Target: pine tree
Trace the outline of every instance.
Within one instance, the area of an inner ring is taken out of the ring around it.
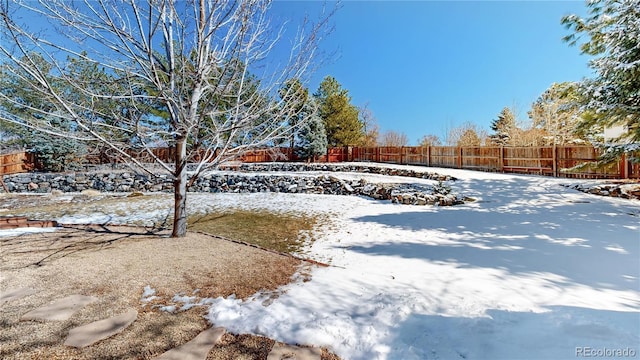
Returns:
[[[317,157],[327,153],[327,138],[326,133],[322,119],[318,116],[317,107],[313,98],[309,98],[302,110],[307,116],[307,118],[298,129],[296,145],[296,153],[301,159],[306,160],[310,159],[315,161]]]
[[[516,127],[516,122],[514,113],[508,108],[504,107],[498,116],[498,118],[493,121],[490,128],[495,132],[490,137],[492,143],[499,145],[505,145],[509,144],[513,131]]]
[[[8,146],[24,149],[36,153],[39,163],[43,170],[56,172],[79,169],[88,147],[74,138],[64,139],[44,133],[6,121],[0,120],[0,128],[5,137],[10,139]],[[41,94],[31,91],[25,79],[27,75],[24,71],[17,69],[15,73],[8,71],[0,79],[0,107],[7,113],[12,115],[45,121],[53,126],[73,133],[78,138],[83,138],[83,133],[72,127],[72,122],[54,115],[41,115],[37,109],[45,109],[51,112],[56,111],[51,101]],[[31,60],[40,65],[47,81],[60,91],[73,95],[78,103],[87,103],[90,99],[85,98],[73,87],[60,81],[60,75],[55,73],[52,64],[39,54],[34,53]],[[88,68],[86,64],[82,64],[77,58],[69,58],[70,63],[64,75],[75,80],[79,86],[85,81],[105,76],[104,71],[94,67]],[[94,100],[94,104],[100,104],[104,110],[108,100]],[[27,57],[23,57],[22,61],[27,61]],[[9,96],[13,101],[6,101]]]
[[[319,105],[319,114],[323,122],[326,132],[328,145],[334,147],[359,144],[364,135],[363,126],[359,119],[357,107],[351,104],[351,98],[348,94],[348,91],[342,88],[335,78],[328,76],[321,82],[317,92],[314,95]]]
[[[303,86],[300,80],[296,78],[286,81],[284,85],[279,91],[279,95],[282,101],[288,110],[284,115],[285,119],[284,120],[289,124],[291,131],[289,141],[289,147],[294,148],[296,135],[299,129],[299,124],[303,123],[304,113],[304,108],[309,99],[309,92],[307,88]]]
[[[579,91],[587,98],[583,110],[590,110],[596,122],[604,126],[619,124],[625,124],[629,130],[627,139],[637,144],[640,140],[640,7],[637,0],[590,0],[588,4],[590,16],[585,19],[573,14],[562,18],[562,23],[574,33],[564,38],[571,45],[575,45],[583,34],[589,39],[580,46],[581,53],[597,57],[589,62],[590,67],[596,71],[596,78],[584,80]]]

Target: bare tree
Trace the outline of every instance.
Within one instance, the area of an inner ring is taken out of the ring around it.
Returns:
[[[580,101],[576,83],[564,82],[562,83],[553,83],[532,105],[531,109],[528,114],[532,122],[533,127],[543,130],[546,135],[544,142],[548,144],[552,144],[563,145],[571,143],[578,143],[585,142],[580,140],[577,135],[577,128],[582,112],[580,108]]]
[[[511,140],[511,146],[542,146],[547,145],[548,134],[545,130],[535,127],[529,126],[524,129],[519,127],[514,130]]]
[[[446,139],[446,144],[449,146],[480,146],[488,142],[488,136],[486,130],[479,128],[476,123],[466,122],[459,126],[452,128],[447,132]]]
[[[407,135],[401,132],[397,132],[392,130],[385,132],[381,134],[379,143],[383,146],[395,147],[399,147],[408,145],[408,139]]]
[[[128,151],[132,147],[144,152],[173,177],[175,201],[172,237],[186,235],[186,188],[204,171],[254,148],[269,145],[291,134],[286,116],[293,113],[286,103],[274,96],[287,79],[306,79],[331,12],[326,13],[314,24],[304,21],[299,27],[289,55],[281,64],[265,60],[285,35],[284,27],[273,27],[269,20],[270,1],[194,0],[86,0],[73,2],[61,0],[6,0],[0,6],[2,41],[0,47],[3,75],[19,79],[30,91],[51,104],[44,108],[1,93],[0,119],[56,136],[103,144],[133,165],[151,174],[154,169],[140,162]],[[99,67],[107,76],[90,76],[82,82],[66,70],[71,58]],[[152,145],[166,144],[175,149],[175,159],[171,165],[153,154]],[[26,19],[32,24],[49,24],[46,31],[31,31],[20,19]],[[58,127],[52,119],[62,120],[72,126]],[[45,68],[36,56],[42,57],[50,68]],[[195,163],[193,171],[187,172],[188,163]],[[29,111],[10,112],[11,107]],[[251,74],[258,70],[263,72],[256,77]],[[105,100],[115,106],[105,106]]]
[[[361,141],[361,145],[365,147],[374,147],[378,145],[379,129],[376,119],[373,113],[369,107],[369,103],[367,103],[363,106],[359,107],[359,115],[360,121],[363,126],[364,135]]]

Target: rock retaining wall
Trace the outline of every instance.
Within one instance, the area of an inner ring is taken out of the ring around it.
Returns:
[[[442,181],[456,180],[456,178],[448,175],[444,175],[432,172],[380,166],[374,163],[298,163],[294,162],[288,163],[277,162],[267,163],[236,163],[228,163],[220,165],[220,169],[241,172],[307,172],[312,171],[366,173],[427,179]],[[109,164],[107,165],[87,165],[84,172],[89,173],[93,172],[132,171],[126,164]],[[154,169],[161,173],[161,169],[158,165],[147,164],[150,169]],[[195,171],[196,165],[190,163],[187,167],[187,171]]]
[[[399,176],[444,181],[456,180],[454,177],[431,172],[411,170],[377,166],[373,164],[362,163],[354,164],[309,163],[243,163],[234,168],[240,171],[257,172],[294,172],[317,171],[342,172],[367,173],[391,176]]]
[[[447,186],[411,186],[404,184],[375,184],[360,180],[346,181],[331,175],[307,176],[232,173],[222,174],[203,174],[188,190],[192,192],[231,192],[242,193],[265,192],[346,195],[360,195],[382,200],[391,200],[396,203],[419,205],[435,204],[444,206],[462,203],[462,199],[450,193]],[[79,192],[84,190],[93,189],[103,192],[173,192],[172,179],[168,175],[148,176],[125,171],[102,172],[57,174],[53,173],[31,173],[17,174],[3,177],[4,182],[10,192],[46,193],[55,190],[66,192]],[[281,167],[278,171],[283,171]]]

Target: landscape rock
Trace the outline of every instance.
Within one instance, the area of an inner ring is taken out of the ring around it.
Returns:
[[[450,190],[447,185],[442,185],[444,181],[453,181],[453,178],[433,173],[419,172],[411,170],[395,170],[382,167],[326,164],[299,164],[278,163],[274,164],[242,164],[239,168],[241,172],[225,173],[207,173],[196,180],[187,190],[191,192],[222,192],[245,193],[267,192],[365,196],[378,200],[390,200],[395,203],[409,205],[435,205],[448,206],[463,203],[462,199],[453,195],[447,196]],[[151,176],[135,174],[125,171],[111,171],[107,173],[96,171],[72,174],[40,173],[10,175],[2,177],[10,192],[80,192],[86,196],[97,196],[102,193],[119,192],[138,194],[145,192],[173,192],[173,181],[166,175]],[[437,185],[368,183],[365,179],[351,180],[344,180],[334,175],[271,174],[270,172],[283,172],[322,171],[338,172],[345,171],[426,178],[440,181]],[[259,172],[255,174],[248,174],[249,170]]]
[[[640,184],[625,184],[619,186],[620,194],[623,195],[627,196],[630,198],[640,198]]]
[[[374,174],[408,177],[427,179],[441,181],[446,181],[455,180],[455,178],[448,175],[443,175],[431,172],[425,172],[407,169],[398,169],[366,163],[354,164],[340,164],[310,163],[306,164],[296,163],[243,163],[238,168],[239,171],[253,172],[295,172],[318,171],[347,172],[358,172]]]
[[[602,196],[618,197],[628,199],[635,199],[640,200],[640,183],[630,183],[623,181],[613,181],[611,182],[585,183],[577,184],[564,184],[563,186],[580,191],[585,193]]]

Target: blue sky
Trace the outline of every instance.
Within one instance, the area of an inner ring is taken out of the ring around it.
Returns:
[[[589,58],[561,40],[568,32],[560,23],[562,16],[570,14],[587,15],[585,1],[347,1],[342,2],[339,9],[331,20],[334,30],[321,44],[321,50],[335,56],[329,57],[311,78],[309,91],[314,92],[326,74],[335,77],[350,93],[354,105],[361,106],[367,104],[375,116],[382,131],[393,130],[406,133],[412,145],[425,134],[434,134],[444,139],[447,130],[470,120],[488,131],[491,122],[503,108],[515,106],[520,119],[525,120],[532,102],[554,82],[577,81],[593,74],[588,66]],[[332,7],[336,2],[276,0],[272,7],[275,25],[288,18],[295,26],[307,13],[313,20],[324,6]]]
[[[584,1],[345,1],[332,20],[335,30],[321,45],[324,51],[337,53],[314,74],[309,85],[313,93],[325,75],[332,75],[349,91],[355,105],[369,104],[382,130],[393,130],[406,133],[412,145],[425,134],[434,134],[443,138],[447,130],[470,120],[488,130],[491,122],[505,106],[515,106],[519,111],[519,117],[526,120],[531,103],[554,82],[575,81],[592,75],[587,63],[589,58],[561,40],[568,32],[560,23],[561,16],[573,13],[585,16],[587,10]],[[277,1],[272,9],[281,15],[295,17],[316,12],[322,7],[322,2],[306,1]]]

